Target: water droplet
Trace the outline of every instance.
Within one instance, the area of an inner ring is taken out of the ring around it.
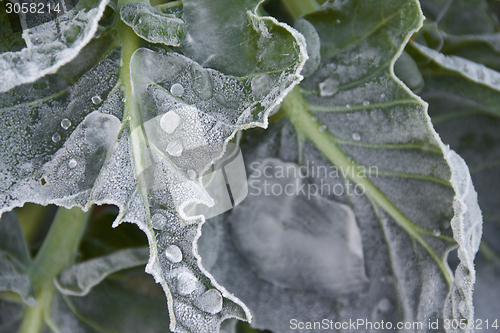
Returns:
[[[138,21],[138,24],[142,24],[142,19],[141,17]]]
[[[314,122],[315,122],[319,119],[315,116],[314,116],[310,119]]]
[[[176,83],[171,86],[170,91],[174,96],[181,97],[184,93],[184,87],[180,84]]]
[[[350,109],[350,105],[348,104],[346,104],[346,108]]]
[[[388,312],[391,308],[392,305],[390,301],[386,297],[379,302],[377,306],[380,311],[384,312]]]
[[[169,111],[162,116],[160,120],[160,127],[166,132],[170,134],[174,132],[181,122],[181,118],[180,117],[177,113],[173,111]]]
[[[159,213],[155,213],[151,219],[151,223],[154,229],[158,230],[162,230],[165,226],[167,222],[167,218],[163,215]]]
[[[63,129],[66,130],[71,126],[71,121],[68,119],[66,118],[62,120],[60,124]]]
[[[381,96],[381,98],[385,98],[386,94],[385,96],[385,93],[382,93]]]
[[[175,245],[169,245],[165,251],[165,255],[167,259],[168,260],[173,263],[177,263],[181,262],[183,257],[181,249],[177,246]]]
[[[338,90],[339,86],[339,81],[331,78],[326,79],[326,80],[319,84],[320,94],[320,96],[325,97],[331,96],[335,94]]]
[[[352,135],[352,139],[356,141],[359,141],[361,138],[359,133],[353,133]]]
[[[193,67],[193,80],[192,87],[196,94],[200,97],[205,100],[211,98],[213,93],[212,90],[212,83],[210,73],[206,70],[200,67]]]
[[[195,177],[197,176],[196,171],[192,170],[188,170],[187,173],[188,177],[193,180],[193,179],[197,178]]]
[[[340,19],[337,19],[336,22],[338,24],[342,23],[341,22]]]
[[[223,298],[221,294],[218,290],[214,289],[210,289],[196,299],[195,303],[194,301],[195,306],[204,311],[211,314],[215,314],[219,313],[222,309],[223,302]]]
[[[319,130],[320,132],[324,132],[326,129],[326,125],[321,125],[323,126],[320,126]]]
[[[96,95],[97,96],[93,96],[91,99],[93,104],[96,104],[94,105],[100,104],[102,100],[100,96]]]
[[[127,116],[127,118],[126,116],[124,120],[126,121],[130,121],[131,120],[131,116]]]
[[[167,153],[171,155],[172,156],[179,156],[182,154],[183,150],[183,148],[182,139],[177,139],[173,140],[168,144],[166,149]]]
[[[363,104],[365,106],[367,106],[371,103],[368,101],[364,101]]]
[[[76,167],[77,165],[77,161],[74,159],[70,159],[68,163],[68,167],[72,169]]]
[[[187,295],[191,293],[196,290],[198,280],[194,274],[188,271],[179,274],[177,278],[177,292],[182,295]]]
[[[61,139],[61,138],[60,134],[56,132],[56,133],[53,134],[51,138],[54,143],[56,143],[60,141]]]
[[[119,90],[122,92],[124,92],[125,88],[124,86],[120,86]]]
[[[434,236],[438,237],[439,236],[441,235],[441,231],[439,229],[435,229],[433,232]]]

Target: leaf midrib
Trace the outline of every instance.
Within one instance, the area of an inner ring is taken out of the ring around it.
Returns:
[[[295,88],[283,101],[282,108],[285,114],[289,119],[297,132],[306,136],[331,163],[341,168],[349,168],[354,169],[358,167],[357,163],[351,160],[335,143],[334,136],[327,131],[320,131],[321,124],[312,120],[312,114],[308,109],[308,104],[301,94],[299,89]],[[387,212],[394,220],[401,227],[426,250],[429,255],[436,263],[440,269],[448,285],[452,285],[453,279],[446,264],[423,237],[421,234],[422,228],[412,222],[388,199],[384,193],[367,178],[353,174],[346,177],[356,183],[364,186],[366,195]]]

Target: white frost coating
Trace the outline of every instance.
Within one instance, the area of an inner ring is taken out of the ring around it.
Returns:
[[[123,5],[120,9],[120,16],[123,22],[130,26],[138,36],[152,43],[161,43],[166,45],[179,46],[183,41],[186,35],[186,24],[180,19],[171,14],[163,14],[158,8],[150,6],[149,3],[135,2]]]
[[[219,75],[214,70],[204,69],[199,65],[177,54],[165,56],[145,49],[137,49],[132,57],[131,62],[131,71],[133,91],[139,102],[148,94],[148,87],[160,97],[167,109],[162,108],[163,112],[168,112],[174,103],[163,95],[159,89],[153,88],[157,82],[173,80],[191,63],[193,79],[191,90],[203,101],[210,101],[216,99],[216,84],[215,80]],[[291,83],[283,89],[279,89],[265,105],[265,110],[260,114],[258,122],[250,119],[251,109],[245,110],[239,118],[235,126],[228,131],[224,130],[222,138],[225,144],[233,137],[238,130],[257,126],[266,128],[268,124],[268,117],[270,113],[294,87],[302,78],[300,73],[307,58],[305,41],[302,35],[287,25],[280,23],[273,18],[265,18],[274,24],[282,27],[290,31],[297,43],[300,51],[299,56],[300,62],[294,68],[294,74],[284,78]],[[250,321],[252,317],[247,307],[237,298],[220,285],[210,273],[203,268],[197,249],[197,241],[201,234],[201,228],[205,218],[188,217],[183,210],[192,203],[204,203],[208,206],[212,206],[214,201],[189,195],[183,198],[185,204],[176,204],[177,210],[185,221],[198,223],[195,236],[192,245],[192,252],[198,263],[198,267],[205,276],[209,278],[212,285],[220,291],[223,297],[228,299],[239,305],[243,309],[245,317]],[[164,279],[164,274],[158,259],[155,237],[144,223],[136,222],[147,235],[151,249],[151,256],[145,270],[154,276],[157,281],[161,283],[167,296],[170,318],[170,327],[173,332],[180,329],[177,323],[178,319],[175,315],[174,305],[178,302],[166,283]],[[168,68],[168,71],[162,72],[149,69],[153,68]],[[190,87],[183,83],[184,94],[189,93]],[[210,114],[216,114],[217,104],[212,104],[216,107],[210,109]],[[248,15],[259,19],[256,13],[248,11]],[[186,193],[185,188],[180,185],[178,193]],[[189,111],[195,111],[194,107],[182,106]],[[220,152],[219,157],[224,154],[224,145]],[[235,112],[234,106],[230,111]],[[216,129],[222,127],[217,124]],[[179,180],[176,184],[183,184]],[[196,170],[200,175],[200,170]]]
[[[24,31],[24,34],[29,42],[25,43],[29,46],[17,52],[5,52],[0,55],[0,76],[3,78],[0,81],[0,92],[5,92],[16,86],[27,83],[33,82],[43,76],[54,73],[62,66],[74,59],[83,47],[90,41],[97,29],[99,19],[100,19],[109,0],[102,0],[97,7],[86,11],[82,9],[78,12],[72,10],[58,18],[57,21],[51,21],[36,27]],[[66,40],[64,32],[73,30],[78,27],[81,31],[74,40]]]
[[[444,311],[445,318],[465,318],[470,322],[474,322],[473,293],[473,288],[476,278],[474,263],[474,258],[479,248],[482,232],[482,217],[477,198],[477,194],[473,186],[468,167],[462,158],[443,144],[442,148],[445,153],[445,157],[447,161],[452,169],[452,174],[451,181],[455,190],[456,195],[453,203],[455,214],[451,222],[454,236],[459,245],[458,252],[460,263],[455,272],[455,280],[450,289]],[[472,330],[466,329],[467,332]]]
[[[95,258],[82,262],[64,270],[55,280],[55,285],[61,293],[74,296],[84,296],[88,294],[93,287],[97,285],[109,275],[124,269],[144,265],[148,258],[148,249],[144,247],[142,248],[131,248],[117,251],[105,256]]]
[[[446,55],[427,47],[416,43],[411,44],[416,47],[420,52],[429,57],[434,61],[446,69],[456,72],[458,75],[463,76],[472,81],[481,84],[486,85],[500,92],[500,73],[485,66],[471,61],[461,57],[450,55]]]
[[[396,60],[403,51],[412,34],[422,26],[422,19],[417,29],[407,36],[399,51],[391,61],[390,73],[394,80],[400,84],[414,98],[418,100],[421,105],[425,107],[425,117],[429,128],[444,153],[444,157],[451,170],[451,183],[455,192],[453,204],[454,217],[451,222],[454,238],[459,245],[458,252],[460,263],[455,272],[454,280],[450,288],[443,311],[444,319],[458,320],[465,319],[470,323],[474,323],[474,310],[472,296],[475,277],[474,258],[478,250],[482,233],[482,217],[477,198],[477,194],[473,186],[469,170],[464,160],[441,141],[439,135],[434,128],[427,110],[428,104],[416,95],[397,78],[394,73],[394,64]],[[431,56],[435,60],[445,67],[450,66],[451,71],[459,68],[465,72],[467,77],[472,80],[478,80],[482,83],[493,84],[492,87],[497,87],[500,82],[500,73],[482,67],[480,71],[485,71],[486,75],[479,74],[479,68],[469,66],[469,61],[455,56],[445,56],[431,49],[414,44],[420,51]],[[464,328],[461,332],[474,332],[469,328]],[[450,328],[446,332],[453,332],[457,331]]]

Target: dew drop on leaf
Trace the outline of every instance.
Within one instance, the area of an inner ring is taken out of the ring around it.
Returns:
[[[386,95],[383,93],[381,94],[381,98],[385,98]]]
[[[65,130],[67,130],[71,125],[71,121],[68,119],[66,118],[62,120],[60,126],[61,124],[61,127]]]
[[[188,271],[187,272],[183,272],[178,275],[177,280],[177,292],[182,295],[187,295],[191,293],[196,290],[198,280],[194,274]]]
[[[438,237],[439,236],[441,235],[441,231],[439,229],[435,229],[433,232],[434,236]]]
[[[187,171],[187,174],[190,179],[195,179],[196,177],[196,171],[190,169],[190,170]]]
[[[367,106],[371,103],[368,101],[364,101],[363,104],[365,106]]]
[[[356,141],[358,141],[362,138],[361,137],[359,133],[353,133],[352,135],[352,139]]]
[[[178,138],[180,139],[175,139],[168,143],[166,150],[169,155],[174,156],[179,156],[182,154],[183,150],[183,148],[182,139]]]
[[[97,105],[101,103],[102,100],[100,96],[96,95],[97,96],[93,96],[91,99],[93,104]]]
[[[377,306],[380,311],[383,312],[388,312],[391,308],[391,303],[386,297],[379,302]]]
[[[197,298],[195,302],[195,306],[204,311],[211,314],[217,314],[222,310],[223,300],[221,293],[215,289],[210,289],[198,298]]]
[[[160,120],[160,126],[165,132],[170,134],[174,132],[181,122],[181,118],[180,117],[177,113],[173,111],[169,111],[162,116]]]
[[[314,116],[310,119],[314,122],[318,121],[317,120],[317,117],[315,116]]]
[[[324,132],[326,129],[326,125],[321,125],[323,126],[320,126],[319,130],[320,132]]]
[[[162,230],[165,227],[167,220],[165,216],[159,213],[158,213],[154,215],[153,216],[151,219],[151,223],[154,229],[158,230]]]
[[[165,255],[167,259],[168,260],[173,263],[177,263],[181,262],[183,257],[181,249],[177,246],[175,245],[171,245],[167,247],[165,251]]]
[[[72,169],[76,167],[77,165],[77,163],[75,159],[70,159],[68,163],[68,167]]]
[[[340,24],[341,22],[338,18],[336,21],[337,24]]]
[[[61,138],[60,134],[56,132],[56,133],[53,134],[51,138],[54,143],[56,143],[60,141],[61,139]]]
[[[184,87],[180,84],[176,83],[171,86],[170,91],[174,96],[181,97],[184,93]]]
[[[349,104],[348,104],[346,104],[346,108],[348,108],[349,110],[350,106]]]
[[[320,94],[320,96],[325,97],[332,96],[338,91],[339,87],[339,81],[331,78],[329,78],[319,84]]]

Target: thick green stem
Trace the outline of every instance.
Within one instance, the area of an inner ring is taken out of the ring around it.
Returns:
[[[33,285],[38,304],[33,307],[26,307],[25,309],[23,321],[20,328],[19,333],[40,333],[50,313],[51,306],[55,291],[54,279],[61,271],[69,266],[73,263],[91,211],[83,212],[80,208],[76,207],[69,210],[63,208],[59,208],[49,231],[29,270],[29,274]]]
[[[331,163],[343,170],[359,170],[357,164],[339,148],[335,141],[335,137],[327,131],[321,131],[322,124],[314,120],[307,103],[302,94],[298,86],[287,95],[282,104],[282,109],[293,125],[298,133],[303,135],[309,139],[322,153]],[[434,260],[441,270],[446,282],[450,285],[453,280],[449,270],[444,262],[422,236],[423,230],[408,219],[387,197],[379,188],[372,183],[370,179],[356,172],[348,173],[347,178],[356,184],[360,185],[365,190],[365,194],[374,202],[383,209],[414,239],[421,245]]]
[[[295,20],[302,15],[308,14],[317,10],[320,6],[316,0],[282,0],[282,2],[285,7]]]

